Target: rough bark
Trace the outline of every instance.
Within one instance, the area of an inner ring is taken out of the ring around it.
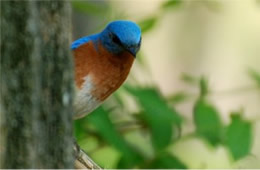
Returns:
[[[0,168],[73,168],[74,155],[73,153],[72,120],[73,72],[72,66],[73,66],[69,45],[70,39],[70,5],[68,1],[1,1],[1,83],[1,97],[0,140]]]

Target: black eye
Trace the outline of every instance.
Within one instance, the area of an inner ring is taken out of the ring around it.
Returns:
[[[123,45],[122,44],[120,40],[115,34],[111,33],[110,35],[112,39],[113,42],[119,45]]]

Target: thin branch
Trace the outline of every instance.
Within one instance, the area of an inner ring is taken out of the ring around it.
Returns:
[[[214,91],[210,92],[210,94],[218,96],[223,95],[228,95],[241,93],[245,93],[259,90],[259,87],[257,86],[243,86],[245,87],[241,87],[230,89],[224,90]]]
[[[231,89],[217,90],[213,91],[209,91],[209,93],[207,95],[211,97],[222,97],[231,96],[231,98],[234,94],[245,93],[257,91],[259,91],[259,87],[257,86],[243,86],[245,87],[240,87]],[[188,96],[186,97],[185,101],[192,100],[198,97],[199,95],[199,93],[195,93],[189,92],[191,93],[186,93],[184,94]],[[171,95],[165,98],[170,102],[171,102],[171,99],[175,94]]]
[[[75,160],[74,165],[75,169],[102,169],[82,150],[76,142],[75,140],[74,145],[74,146]]]

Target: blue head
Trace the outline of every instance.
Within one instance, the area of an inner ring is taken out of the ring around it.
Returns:
[[[120,20],[122,21],[116,21],[109,23],[105,29],[101,32],[101,36],[100,38],[102,43],[105,47],[108,50],[114,54],[118,54],[124,51],[128,51],[129,52],[134,56],[136,56],[136,53],[139,51],[141,43],[141,31],[139,27],[136,23],[130,21],[126,21]]]

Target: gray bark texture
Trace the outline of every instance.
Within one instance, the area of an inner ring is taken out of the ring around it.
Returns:
[[[73,95],[73,62],[69,45],[70,41],[71,23],[71,13],[70,2],[66,1],[1,1],[1,67],[0,84],[1,88],[0,113],[0,168],[74,168],[72,117],[73,109],[72,103]]]

